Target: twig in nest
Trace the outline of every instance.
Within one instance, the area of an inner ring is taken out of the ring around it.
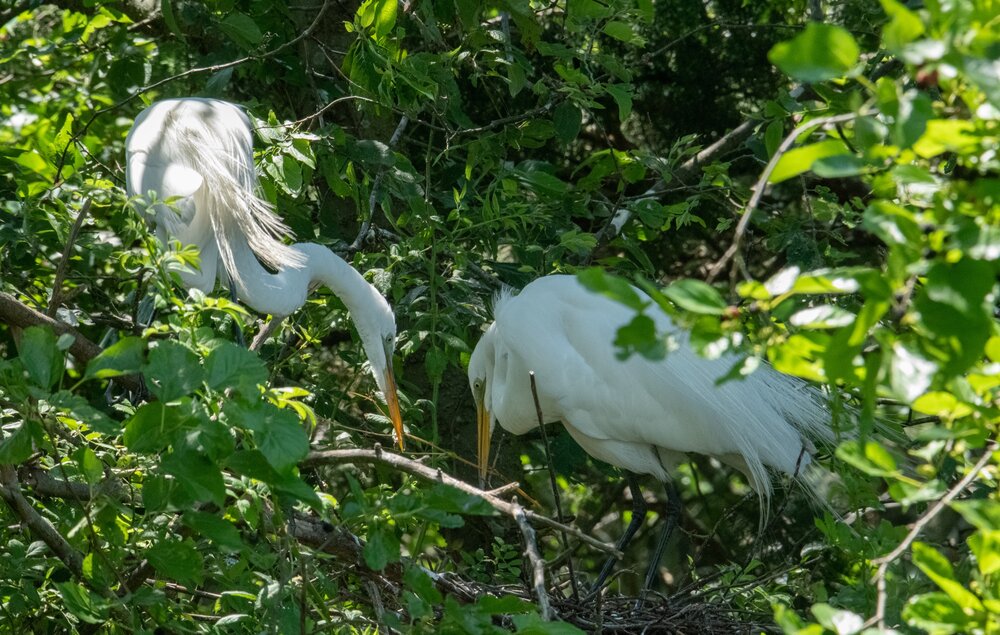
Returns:
[[[525,516],[524,509],[514,502],[515,508],[513,515],[523,535],[525,544],[525,553],[532,567],[532,581],[538,600],[540,615],[544,621],[549,621],[551,617],[551,609],[547,592],[545,587],[544,562],[539,553],[534,530],[528,522]]]
[[[561,499],[554,471],[553,461],[551,456],[548,438],[545,429],[545,423],[537,391],[535,372],[529,371],[530,384],[537,418],[542,436],[546,459],[548,463],[548,472],[558,519],[561,523],[564,519],[561,504]],[[574,598],[579,596],[572,560],[572,553],[567,558],[567,566]],[[564,550],[569,551],[569,544],[565,532],[559,532]]]

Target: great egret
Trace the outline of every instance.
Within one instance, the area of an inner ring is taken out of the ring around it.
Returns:
[[[669,473],[690,451],[712,456],[742,472],[767,506],[773,488],[769,468],[798,477],[809,463],[813,439],[827,441],[833,438],[829,414],[820,394],[805,383],[764,366],[744,379],[716,384],[736,360],[733,356],[712,360],[701,357],[688,346],[685,332],[674,326],[670,318],[639,289],[634,290],[651,305],[644,312],[653,319],[659,332],[671,333],[680,345],[659,362],[635,355],[624,361],[617,358],[613,339],[618,328],[628,323],[636,313],[618,302],[586,289],[574,276],[554,275],[532,281],[517,295],[502,292],[494,306],[495,319],[475,347],[467,371],[477,408],[479,472],[484,479],[487,471],[491,436],[495,422],[513,434],[524,434],[540,425],[530,385],[530,371],[536,375],[536,390],[544,422],[560,421],[580,446],[592,456],[627,471],[634,507],[632,519],[618,546],[622,551],[643,521],[646,509],[635,475],[650,474],[666,485],[671,507],[679,512],[679,500],[669,484]],[[670,514],[645,579],[649,588],[677,514]],[[599,590],[616,560],[607,560],[594,588]]]
[[[311,243],[283,244],[279,238],[291,233],[266,202],[258,196],[259,184],[253,161],[252,131],[249,119],[238,105],[216,99],[184,98],[158,101],[139,113],[126,139],[127,164],[126,183],[128,196],[141,196],[163,242],[171,238],[200,249],[200,271],[179,271],[184,286],[211,293],[218,276],[232,285],[239,299],[257,311],[279,317],[287,316],[303,305],[313,284],[325,284],[342,300],[351,313],[377,383],[385,398],[401,450],[403,446],[403,430],[392,363],[396,332],[394,313],[383,296],[344,260],[322,245]],[[268,272],[261,262],[277,271]]]

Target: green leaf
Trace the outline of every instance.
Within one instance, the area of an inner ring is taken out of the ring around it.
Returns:
[[[639,311],[643,310],[648,304],[634,287],[622,278],[609,274],[597,268],[591,268],[577,273],[577,278],[584,287],[593,292],[602,294],[634,310]]]
[[[22,463],[30,457],[33,451],[32,434],[31,425],[38,425],[28,421],[22,421],[19,426],[0,441],[0,464],[5,465],[14,465]]]
[[[243,410],[254,418],[245,424],[254,430],[254,435],[258,448],[278,473],[286,473],[308,454],[309,440],[305,429],[298,417],[290,410],[280,409],[269,404],[263,404],[253,409]]]
[[[610,96],[613,98],[617,105],[619,112],[619,121],[624,122],[627,120],[632,111],[633,105],[632,95],[633,89],[631,85],[627,84],[611,84],[603,86]]]
[[[174,35],[182,40],[184,39],[184,34],[177,22],[173,8],[173,0],[160,0],[160,7],[164,22],[168,28]]]
[[[217,515],[189,510],[184,513],[183,520],[185,524],[208,538],[219,547],[232,552],[239,552],[246,548],[239,531],[233,523]]]
[[[803,31],[791,40],[776,44],[770,51],[768,55],[769,60],[790,77],[805,82],[818,82],[843,76],[853,69],[858,60],[860,50],[855,40],[847,30],[841,27],[814,22],[810,22]]]
[[[923,243],[923,233],[919,225],[910,211],[904,208],[884,200],[876,200],[864,212],[863,227],[888,245],[905,247],[907,252],[915,259]]]
[[[151,351],[144,371],[149,389],[160,401],[169,402],[190,394],[201,385],[204,378],[204,371],[196,354],[181,343],[171,340],[160,341]]]
[[[363,552],[363,556],[368,567],[375,571],[382,571],[389,563],[398,561],[401,557],[399,541],[392,529],[380,523],[376,523],[371,526]]]
[[[924,33],[924,26],[918,15],[911,11],[897,0],[880,0],[884,11],[890,18],[890,22],[882,27],[882,37],[885,47],[890,51],[897,54],[901,52],[904,46],[916,39]]]
[[[863,444],[855,439],[842,443],[836,450],[837,457],[869,475],[883,477],[889,477],[897,474],[897,465],[891,454],[875,441],[868,441]]]
[[[72,455],[81,473],[89,485],[94,485],[102,479],[104,474],[104,466],[91,448],[84,446],[75,451]]]
[[[1000,571],[1000,531],[994,530],[979,530],[968,538],[968,543],[976,559],[979,570],[984,575],[990,575]]]
[[[911,403],[926,392],[931,386],[935,374],[939,367],[937,363],[927,358],[918,350],[912,346],[896,340],[892,345],[892,353],[888,358],[888,367],[891,387],[895,395],[904,403]]]
[[[784,124],[783,120],[777,119],[768,124],[765,130],[764,141],[768,157],[772,157],[780,145],[784,137]]]
[[[377,39],[382,39],[391,32],[395,25],[397,16],[397,10],[398,4],[397,0],[377,0],[375,7],[375,34]]]
[[[838,154],[832,156],[820,158],[813,163],[811,167],[812,171],[817,175],[824,178],[842,178],[862,174],[868,169],[868,162],[861,157],[850,154]]]
[[[54,333],[47,327],[33,326],[24,330],[18,344],[18,350],[21,361],[31,380],[37,385],[45,389],[49,389],[58,382],[62,375],[64,364],[64,357],[57,345],[57,339]]]
[[[995,501],[986,499],[970,499],[959,501],[953,501],[950,506],[961,514],[965,520],[979,529],[986,531],[1000,531],[1000,506]]]
[[[201,583],[204,575],[204,561],[201,555],[190,542],[170,539],[166,539],[157,543],[146,551],[145,556],[151,565],[163,576],[193,587]]]
[[[242,394],[249,396],[259,392],[258,385],[266,383],[268,376],[268,370],[257,354],[232,342],[222,341],[205,357],[205,380],[209,387],[215,390],[219,390],[230,387],[237,387]]]
[[[245,48],[251,48],[259,44],[263,40],[263,35],[260,29],[251,17],[235,10],[220,22],[220,28],[224,32],[239,45]]]
[[[931,546],[921,542],[914,542],[912,546],[913,562],[953,600],[964,610],[983,610],[982,604],[978,597],[964,587],[955,578],[951,564],[946,558]]]
[[[686,278],[674,282],[662,290],[663,294],[679,307],[687,311],[709,315],[723,315],[728,305],[717,290],[709,284],[699,280]]]
[[[142,338],[131,336],[122,339],[105,349],[88,364],[85,377],[103,379],[137,373],[141,370],[143,364],[146,345]]]
[[[948,357],[943,370],[950,375],[957,375],[981,358],[987,341],[992,334],[993,322],[990,295],[995,279],[994,264],[966,258],[954,263],[936,262],[927,273],[925,283],[913,302],[919,313],[919,321],[929,332],[934,339],[934,344],[946,350]]]
[[[141,453],[154,453],[162,451],[171,443],[175,432],[185,425],[188,415],[177,408],[158,401],[145,404],[138,409],[125,423],[125,431],[122,440],[131,451]]]
[[[221,507],[224,503],[226,494],[223,476],[219,466],[200,453],[182,448],[176,448],[162,459],[161,464],[163,471],[175,477],[182,488],[188,492],[195,500],[212,502]]]
[[[638,353],[649,359],[658,360],[663,358],[667,352],[664,342],[657,337],[655,324],[650,317],[640,313],[633,318],[629,323],[619,328],[616,333],[614,345],[621,350],[616,354],[619,359],[627,359],[632,353]]]
[[[564,144],[571,142],[576,138],[580,130],[582,121],[582,115],[580,109],[574,104],[568,101],[564,101],[556,107],[553,117],[553,121],[557,138]]]
[[[838,328],[851,324],[856,316],[851,312],[834,305],[819,305],[799,310],[788,318],[789,323],[802,329],[821,329]]]
[[[960,606],[944,593],[935,592],[915,596],[906,604],[902,611],[902,616],[910,626],[940,635],[966,631],[966,626],[969,620]]]
[[[640,46],[644,46],[644,39],[635,33],[631,24],[627,22],[613,20],[606,23],[603,29],[605,34],[619,41]]]
[[[768,179],[769,183],[779,183],[811,169],[816,161],[825,158],[848,153],[847,148],[840,139],[829,139],[793,149],[782,155]]]
[[[91,624],[101,624],[107,619],[108,611],[108,604],[84,586],[74,582],[66,582],[56,584],[62,599],[62,604],[68,612],[83,622]]]

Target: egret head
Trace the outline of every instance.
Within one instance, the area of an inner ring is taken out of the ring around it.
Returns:
[[[475,401],[477,412],[477,428],[478,434],[477,441],[479,474],[481,479],[485,481],[489,457],[490,443],[494,422],[492,414],[492,399],[491,386],[493,378],[495,352],[494,341],[494,330],[492,326],[482,337],[475,348],[470,358],[468,372],[470,387]]]
[[[404,449],[404,433],[392,362],[396,339],[396,327],[394,315],[388,303],[381,294],[371,286],[370,302],[366,302],[366,311],[352,311],[357,330],[370,363],[370,367],[378,386],[385,398],[391,420],[395,430],[400,450]]]

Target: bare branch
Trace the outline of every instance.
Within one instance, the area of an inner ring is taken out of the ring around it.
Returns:
[[[446,484],[469,494],[481,497],[496,510],[514,518],[520,506],[499,498],[488,491],[473,486],[447,474],[439,469],[433,468],[411,459],[377,448],[373,450],[361,449],[348,449],[317,451],[312,452],[299,464],[304,467],[344,463],[385,464],[412,475],[429,480]],[[614,546],[596,539],[574,528],[528,510],[524,510],[525,517],[532,522],[565,532],[595,548],[620,558],[622,554]]]

